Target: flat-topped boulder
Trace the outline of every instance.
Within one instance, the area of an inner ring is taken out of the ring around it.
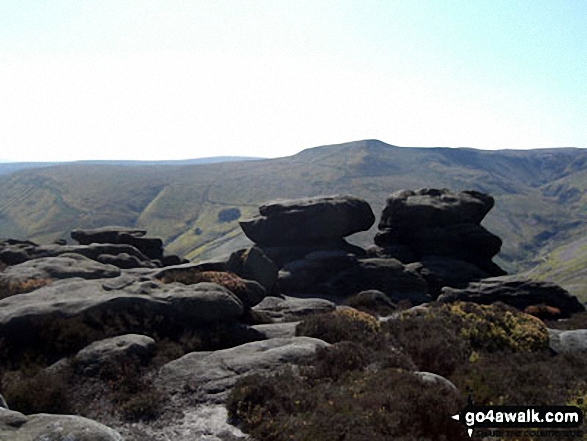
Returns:
[[[67,253],[53,257],[46,257],[32,260],[8,267],[0,274],[0,281],[17,282],[24,282],[35,279],[62,279],[78,277],[85,279],[93,279],[110,278],[119,276],[121,272],[119,268],[115,266],[96,262],[80,254],[74,253]]]
[[[278,297],[268,296],[260,303],[251,309],[269,318],[275,323],[292,322],[298,321],[310,315],[320,313],[333,311],[336,307],[334,303],[328,300],[321,298],[299,298],[286,296]]]
[[[494,200],[491,196],[475,191],[456,192],[446,189],[431,189],[425,188],[417,190],[402,190],[389,195],[378,226],[379,231],[375,237],[375,243],[381,248],[375,249],[375,253],[397,258],[405,263],[421,262],[426,261],[465,262],[476,267],[479,271],[466,271],[473,278],[468,279],[464,276],[458,278],[458,286],[479,279],[474,273],[490,276],[501,276],[506,274],[492,259],[501,250],[502,240],[479,224],[494,205]],[[438,291],[437,284],[454,286],[455,277],[446,277],[447,273],[438,265],[428,266],[428,271],[432,276],[427,279],[433,281],[431,292]],[[441,268],[440,272],[435,271],[434,266]]]
[[[57,281],[27,294],[19,294],[0,300],[0,333],[5,339],[5,343],[11,345],[11,351],[18,353],[29,347],[40,348],[51,352],[53,357],[76,351],[94,341],[118,335],[133,333],[147,335],[160,335],[189,328],[202,327],[214,323],[236,323],[243,315],[245,309],[241,300],[229,290],[215,283],[200,283],[189,285],[178,283],[163,284],[152,280],[132,280],[121,276],[120,284],[116,283],[117,279],[95,280],[85,280],[78,278]]]
[[[556,354],[587,354],[587,329],[566,330],[548,329],[550,340],[550,347]]]
[[[139,361],[147,360],[155,352],[155,340],[148,336],[136,334],[126,334],[98,341],[91,344],[78,352],[73,359],[78,369],[82,370],[88,374],[94,373],[105,365],[132,359]]]
[[[0,441],[23,441],[44,440],[51,441],[55,440],[70,441],[123,441],[123,437],[116,431],[100,423],[80,416],[66,415],[37,414],[26,416],[13,412],[7,411],[3,413],[0,411]],[[5,421],[10,423],[1,424]]]
[[[479,224],[494,205],[494,197],[475,191],[454,192],[448,189],[429,189],[425,188],[416,190],[402,190],[392,193],[387,199],[379,225],[379,229],[415,229],[427,227],[444,227],[456,224]]]
[[[267,340],[248,343],[232,348],[210,352],[193,352],[167,364],[162,367],[156,380],[156,384],[165,389],[173,391],[182,391],[188,388],[197,388],[206,398],[207,402],[221,402],[227,395],[238,379],[254,373],[270,373],[282,366],[302,363],[312,357],[318,348],[330,346],[325,341],[308,337],[291,337],[289,338],[275,338]]]
[[[260,216],[240,222],[241,227],[246,236],[257,244],[267,246],[274,246],[295,244],[323,243],[342,238],[361,231],[367,231],[376,220],[370,205],[365,200],[349,195],[333,195],[290,200],[279,200],[266,203],[259,208]]]
[[[530,279],[522,276],[503,276],[487,278],[477,282],[471,282],[465,289],[457,289],[446,287],[442,289],[442,294],[438,297],[438,301],[446,303],[458,301],[464,301],[482,304],[491,304],[497,302],[502,302],[523,311],[530,306],[537,305],[544,305],[556,308],[560,311],[562,316],[568,316],[574,313],[585,311],[585,307],[579,302],[577,298],[555,283]]]
[[[80,229],[72,230],[70,234],[71,238],[75,240],[82,245],[88,245],[92,243],[117,243],[119,234],[127,234],[136,237],[142,237],[146,235],[146,230],[119,226],[107,226],[93,229]]]
[[[161,239],[157,238],[145,238],[146,230],[140,229],[116,226],[108,226],[94,229],[80,229],[71,231],[71,237],[81,245],[88,245],[93,243],[102,244],[124,244],[131,245],[139,250],[145,255],[151,259],[161,259],[163,256],[163,243]]]

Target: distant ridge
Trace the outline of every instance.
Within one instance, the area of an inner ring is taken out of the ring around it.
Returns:
[[[81,164],[95,164],[112,165],[135,166],[164,165],[184,165],[207,164],[229,162],[247,161],[265,159],[258,157],[234,156],[218,156],[214,157],[199,158],[182,160],[158,160],[152,161],[130,160],[88,160],[72,161],[50,162],[0,162],[0,175],[8,174],[27,169],[45,167],[57,165],[78,163]]]

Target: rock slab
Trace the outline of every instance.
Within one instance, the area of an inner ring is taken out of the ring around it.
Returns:
[[[185,390],[186,387],[196,389],[206,397],[207,402],[221,402],[239,378],[249,374],[273,372],[279,367],[290,364],[298,364],[312,357],[317,348],[329,346],[325,341],[308,337],[292,337],[290,338],[278,338],[244,344],[233,348],[211,352],[196,352],[188,354],[179,359],[164,365],[160,370],[156,383],[164,388],[178,391]]]
[[[575,313],[584,311],[585,307],[572,295],[561,287],[551,282],[534,280],[521,276],[503,276],[484,279],[478,282],[473,282],[463,289],[457,289],[446,287],[442,289],[442,293],[437,300],[443,302],[468,301],[483,304],[489,304],[500,301],[523,311],[529,306],[538,305],[546,305],[559,309],[563,317]]]

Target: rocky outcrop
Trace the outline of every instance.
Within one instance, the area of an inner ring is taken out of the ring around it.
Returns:
[[[38,245],[29,241],[8,240],[0,241],[0,261],[8,265],[16,265],[35,259],[55,257],[67,254],[78,254],[100,263],[113,265],[121,269],[138,268],[154,268],[163,266],[176,265],[187,261],[174,255],[164,256],[161,239],[142,237],[146,231],[119,227],[105,227],[92,230],[75,230],[70,234],[79,241],[80,245],[68,245],[62,244]]]
[[[123,441],[122,436],[115,431],[97,422],[79,416],[38,414],[28,416],[15,412],[0,409],[0,441],[64,440],[79,441]]]
[[[246,235],[257,243],[255,247],[235,253],[228,262],[244,274],[247,263],[244,258],[251,256],[249,274],[257,274],[256,280],[263,279],[266,286],[274,282],[271,288],[274,293],[292,296],[308,295],[327,296],[343,298],[368,289],[378,289],[397,300],[408,299],[414,303],[430,300],[426,295],[427,285],[419,274],[393,259],[368,259],[364,249],[349,244],[344,240],[348,235],[369,229],[376,220],[368,202],[352,196],[332,196],[269,203],[260,207],[261,216],[251,220],[241,222],[241,226]]]
[[[49,279],[62,279],[78,277],[85,279],[97,279],[117,277],[121,274],[120,269],[116,266],[99,263],[80,254],[70,253],[66,253],[55,257],[45,257],[32,260],[8,267],[0,273],[0,281],[15,282],[25,282],[30,280]]]
[[[276,246],[324,243],[339,240],[356,232],[368,230],[375,221],[375,217],[368,203],[361,199],[347,195],[335,195],[293,200],[273,201],[263,205],[259,209],[260,215],[252,219],[240,222],[241,227],[246,236],[254,242],[263,246]]]
[[[315,352],[317,348],[329,346],[323,340],[306,337],[294,337],[290,338],[279,338],[249,343],[228,349],[211,352],[196,352],[189,354],[162,367],[159,373],[156,384],[160,387],[170,390],[181,391],[191,387],[206,397],[207,402],[221,401],[225,398],[227,393],[240,377],[254,373],[269,373],[284,365],[301,363],[311,357]]]
[[[130,359],[142,363],[152,356],[155,350],[155,340],[149,336],[134,334],[127,334],[95,342],[81,350],[74,356],[73,361],[77,368],[87,374],[91,374],[97,372],[104,366],[108,364],[112,364]]]
[[[59,336],[75,334],[73,341],[80,345],[116,335],[132,333],[148,335],[166,334],[175,330],[198,327],[217,322],[236,322],[242,317],[245,309],[241,300],[229,290],[215,283],[200,283],[192,285],[177,283],[164,284],[150,280],[143,281],[127,278],[90,281],[76,278],[56,282],[27,294],[20,294],[0,300],[0,332],[7,342],[14,345],[13,350],[20,351],[43,343],[49,351],[50,345],[59,344]],[[60,348],[71,350],[78,348]]]
[[[405,263],[421,262],[423,271],[427,274],[431,290],[438,294],[439,286],[464,287],[468,282],[485,277],[505,275],[504,271],[491,260],[501,249],[501,239],[484,228],[480,223],[495,203],[491,196],[475,191],[454,192],[447,189],[420,189],[418,190],[402,190],[391,194],[388,198],[378,227],[380,231],[375,237],[375,242],[381,249],[383,254],[392,257],[396,257]],[[469,267],[465,272],[447,271],[446,267]]]
[[[427,293],[427,285],[423,278],[411,268],[394,259],[384,259],[373,258],[360,260],[353,268],[342,271],[329,282],[331,291],[340,296],[347,297],[364,291],[373,289],[385,293],[391,301],[396,302],[408,300],[413,304],[425,303],[433,299]]]
[[[254,311],[268,318],[273,322],[279,323],[284,322],[291,322],[303,319],[311,314],[321,313],[333,311],[336,307],[334,303],[328,300],[319,298],[298,298],[285,296],[281,297],[268,296],[263,301],[253,308]]]
[[[255,280],[263,286],[267,292],[271,291],[278,277],[278,269],[274,262],[256,245],[250,248],[237,251],[232,253],[226,265],[226,269],[236,274],[245,279]]]
[[[448,287],[443,288],[441,296],[437,300],[444,303],[459,301],[466,301],[481,304],[491,304],[497,302],[502,302],[523,311],[530,306],[537,305],[544,305],[556,308],[566,317],[574,313],[584,311],[585,307],[575,297],[559,286],[551,282],[533,280],[520,276],[503,276],[484,279],[478,282],[473,282],[463,289],[456,289]]]
[[[146,230],[114,226],[93,229],[79,229],[71,232],[71,237],[81,245],[88,245],[93,243],[102,244],[125,244],[133,246],[143,253],[144,255],[153,260],[163,258],[163,242],[159,238],[145,238]]]

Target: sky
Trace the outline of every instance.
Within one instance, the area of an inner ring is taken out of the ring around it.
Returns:
[[[587,147],[587,2],[583,0],[436,0],[188,0],[1,0],[0,5],[0,159],[11,161],[66,161],[88,159],[167,160],[229,155],[267,157],[289,156],[309,147],[366,139],[379,139],[392,145],[416,147],[470,147],[484,149],[565,147]]]

